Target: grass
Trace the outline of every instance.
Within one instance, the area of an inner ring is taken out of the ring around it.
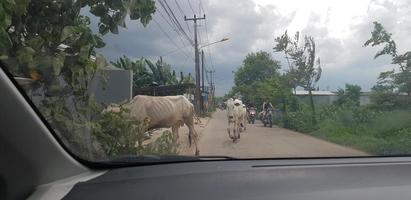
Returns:
[[[354,120],[347,120],[346,117],[339,118],[337,115],[336,119],[327,119],[319,122],[317,130],[308,133],[308,134],[327,140],[331,142],[361,150],[374,155],[407,155],[411,154],[411,112],[398,110],[396,111],[384,112],[380,113],[373,118],[366,122],[357,122]]]

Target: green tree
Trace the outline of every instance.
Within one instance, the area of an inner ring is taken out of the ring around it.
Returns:
[[[144,58],[142,58],[139,60],[133,61],[127,57],[125,56],[124,56],[120,58],[115,62],[111,62],[115,67],[128,70],[132,70],[133,76],[133,87],[135,88],[139,88],[150,85],[152,82],[153,78],[153,74],[149,72],[146,66],[146,62]]]
[[[322,70],[320,64],[320,58],[316,58],[316,47],[315,42],[313,37],[309,36],[305,36],[303,44],[300,44],[300,36],[297,31],[293,40],[288,37],[287,32],[285,32],[282,36],[275,38],[276,44],[274,48],[274,52],[284,52],[285,55],[289,64],[289,70],[287,71],[289,83],[294,89],[298,86],[303,88],[309,92],[310,100],[310,105],[312,112],[312,120],[313,124],[316,124],[316,120],[315,107],[312,94],[312,91],[315,90],[317,82],[318,82],[321,76]]]
[[[361,87],[357,85],[351,84],[345,84],[345,89],[340,89],[339,88],[337,93],[339,98],[338,99],[336,102],[337,105],[341,105],[346,104],[350,105],[359,106],[360,105]]]
[[[171,66],[163,61],[161,57],[160,58],[155,64],[153,63],[149,60],[145,60],[147,64],[151,71],[153,79],[153,82],[155,82],[160,85],[173,85],[178,83],[175,73],[174,71],[174,74],[171,70]]]
[[[231,98],[235,94],[242,96],[243,101],[253,103],[259,106],[265,100],[273,100],[272,96],[274,89],[272,84],[276,83],[273,80],[277,79],[280,75],[278,71],[280,69],[280,65],[278,61],[272,59],[270,54],[261,50],[260,52],[252,53],[248,54],[243,61],[243,63],[234,74],[234,83],[235,85],[232,89],[231,94],[232,92]]]
[[[180,72],[180,76],[178,79],[175,70],[171,70],[171,66],[167,63],[163,62],[161,58],[155,63],[149,60],[142,58],[138,60],[132,60],[124,55],[115,62],[111,62],[115,67],[119,68],[133,71],[133,87],[136,89],[149,86],[154,83],[158,84],[159,86],[170,85],[176,85],[189,83],[193,83],[194,81],[190,74],[184,76],[183,72]],[[163,95],[180,95],[185,93],[186,91],[185,87],[176,87],[175,89],[162,94]]]
[[[31,89],[40,91],[46,97],[37,105],[45,118],[47,119],[66,145],[76,154],[89,159],[95,159],[102,155],[97,155],[91,133],[98,129],[99,124],[92,121],[93,117],[99,113],[99,108],[88,94],[88,83],[103,66],[103,57],[95,53],[95,49],[105,45],[100,36],[109,33],[118,34],[118,26],[125,27],[125,20],[128,13],[131,20],[140,20],[143,25],[147,24],[155,10],[155,2],[151,0],[142,0],[138,1],[130,0],[117,1],[113,0],[67,0],[63,1],[45,0],[34,1],[26,0],[7,1],[0,1],[0,61],[5,64],[13,75],[30,78],[34,81]],[[100,19],[98,24],[99,28],[99,34],[94,34],[89,27],[91,19],[80,14],[80,10],[86,7],[90,8],[90,12]]]
[[[242,65],[235,73],[234,81],[235,85],[246,85],[256,81],[262,81],[279,75],[280,63],[272,59],[270,54],[261,50],[260,52],[252,53],[248,54],[244,60]]]
[[[411,53],[409,50],[403,54],[397,54],[397,46],[394,40],[391,38],[392,34],[387,32],[383,26],[379,22],[374,22],[374,29],[371,33],[371,38],[364,43],[364,46],[375,46],[384,45],[383,49],[377,52],[373,59],[375,59],[383,55],[388,55],[392,57],[392,64],[395,64],[399,66],[398,73],[394,68],[394,70],[381,73],[379,77],[379,81],[375,87],[378,92],[383,92],[382,89],[389,93],[392,92],[398,92],[396,93],[404,92],[411,96]]]
[[[298,71],[296,65],[295,67],[295,62],[292,62],[291,58],[293,54],[296,54],[294,52],[298,50],[299,38],[300,40],[299,32],[296,32],[296,33],[293,40],[289,37],[287,31],[284,31],[286,32],[282,35],[276,38],[275,39],[276,45],[275,43],[274,49],[273,47],[274,52],[283,52],[287,61],[288,65],[288,69],[286,70],[287,84],[291,86],[293,89],[295,94],[297,87],[301,81],[302,77],[302,75],[300,71]]]
[[[186,76],[182,73],[184,72],[180,72],[180,75],[179,84],[192,83],[194,83],[194,80],[190,73]]]

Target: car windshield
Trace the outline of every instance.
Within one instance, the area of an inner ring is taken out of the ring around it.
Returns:
[[[390,156],[411,155],[411,141],[411,6],[407,0],[304,1],[258,0],[227,1],[203,0],[6,0],[0,2],[0,60],[3,70],[7,72],[49,126],[55,136],[65,148],[79,158],[90,161],[111,163],[215,159]]]

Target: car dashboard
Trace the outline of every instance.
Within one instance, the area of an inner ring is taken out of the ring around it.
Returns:
[[[388,158],[372,163],[367,162],[370,158],[353,158],[349,159],[328,159],[323,160],[317,159],[312,160],[242,161],[219,161],[169,164],[122,168],[110,170],[102,175],[87,181],[77,183],[64,198],[68,200],[73,199],[176,199],[182,200],[189,199],[298,199],[310,200],[333,199],[409,199],[411,195],[411,164],[406,160],[394,163],[390,162]]]

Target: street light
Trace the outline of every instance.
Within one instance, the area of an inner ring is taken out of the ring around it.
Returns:
[[[223,42],[229,40],[229,38],[224,38],[218,41],[213,42],[205,45],[200,46],[199,49],[204,48],[204,47],[212,45],[218,43]]]
[[[205,93],[204,78],[204,52],[205,51],[201,50],[201,56],[202,68],[201,72],[202,70],[201,76],[202,76],[201,80],[202,79],[201,93]],[[229,38],[223,38],[223,39],[204,45],[201,46],[197,49],[201,49],[208,46],[218,43],[223,42],[229,40]],[[199,95],[201,96],[200,103],[201,104],[200,109],[203,113],[204,111],[204,104],[203,95]]]

